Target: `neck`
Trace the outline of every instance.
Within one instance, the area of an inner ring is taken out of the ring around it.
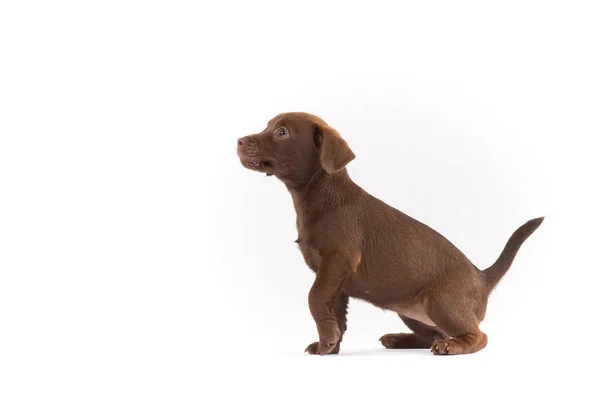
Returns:
[[[291,193],[298,218],[302,218],[305,215],[307,210],[312,210],[311,215],[325,213],[336,209],[352,201],[357,196],[354,196],[360,189],[350,178],[345,168],[333,174],[329,174],[320,168],[313,174],[311,178],[301,185],[295,185],[286,183],[286,186]]]

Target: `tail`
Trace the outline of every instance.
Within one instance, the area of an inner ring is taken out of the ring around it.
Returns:
[[[494,264],[490,267],[482,271],[486,281],[486,283],[490,291],[494,288],[509,269],[518,251],[525,240],[540,226],[544,219],[544,217],[532,219],[517,229],[509,239],[504,249]]]

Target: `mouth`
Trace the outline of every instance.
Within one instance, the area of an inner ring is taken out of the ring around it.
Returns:
[[[240,161],[245,168],[256,171],[266,173],[267,177],[273,175],[271,171],[273,164],[270,160],[260,160],[260,159],[241,157],[240,155]]]

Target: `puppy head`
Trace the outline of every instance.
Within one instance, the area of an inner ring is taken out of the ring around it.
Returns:
[[[341,137],[338,132],[325,123],[321,118],[307,113],[295,113],[281,114],[272,119],[261,133],[251,135],[238,139],[238,155],[243,166],[250,169],[276,176],[288,184],[300,184],[307,181],[321,168],[330,175],[342,170],[355,156],[347,144]]]

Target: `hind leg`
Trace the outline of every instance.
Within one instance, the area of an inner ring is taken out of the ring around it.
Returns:
[[[411,318],[405,317],[399,314],[400,317],[408,328],[412,330],[415,333],[406,333],[388,334],[383,336],[379,339],[384,347],[388,349],[430,348],[435,340],[442,339],[446,337],[443,333],[433,327],[429,326]]]
[[[474,353],[484,348],[488,344],[487,335],[479,330],[478,324],[481,318],[478,318],[475,308],[468,299],[461,299],[464,301],[457,301],[432,301],[428,308],[428,315],[436,324],[443,331],[451,337],[448,338],[438,339],[434,341],[431,347],[432,353],[436,355],[453,355]]]

